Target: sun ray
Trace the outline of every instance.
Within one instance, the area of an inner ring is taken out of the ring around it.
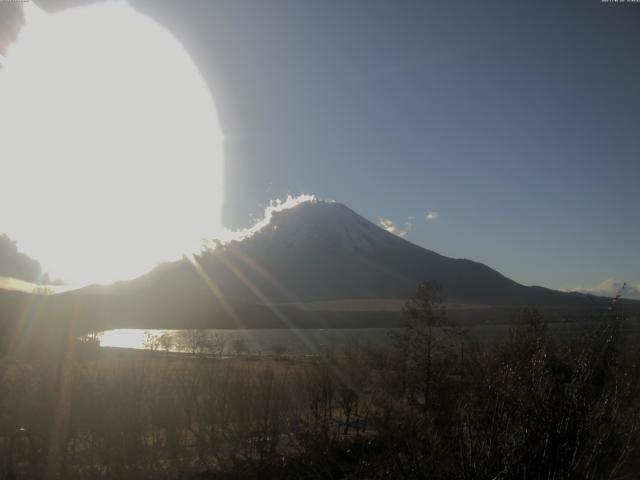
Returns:
[[[252,293],[261,304],[271,311],[284,326],[292,331],[310,352],[314,350],[313,346],[304,335],[302,335],[290,319],[279,309],[277,305],[272,304],[269,300],[255,284],[231,262],[222,255],[219,256],[221,261],[233,275],[241,281]]]
[[[290,301],[294,303],[302,303],[300,299],[267,271],[254,259],[253,259],[238,249],[229,249],[227,251],[251,268],[269,283],[281,292]]]
[[[213,294],[215,298],[219,301],[223,308],[235,323],[241,328],[245,328],[245,325],[243,321],[226,299],[220,289],[208,273],[204,270],[195,256],[196,255],[189,255],[185,257],[194,268],[205,284]]]
[[[68,433],[68,419],[71,412],[71,396],[74,376],[73,367],[77,341],[75,334],[78,315],[78,305],[75,305],[74,312],[70,320],[68,329],[65,333],[66,347],[62,350],[63,357],[57,373],[58,378],[56,402],[52,422],[52,431],[49,448],[49,460],[47,463],[48,472],[47,477],[53,477],[57,472],[53,470],[56,466],[55,459],[60,455],[61,451],[64,447],[64,440]]]
[[[29,295],[27,298],[26,303],[22,308],[13,332],[7,346],[7,357],[11,359],[18,349],[21,343],[27,336],[36,315],[36,304],[41,299],[34,295]]]

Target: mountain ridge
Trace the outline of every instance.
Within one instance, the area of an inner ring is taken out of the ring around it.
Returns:
[[[268,223],[243,239],[232,241],[194,257],[191,262],[185,260],[161,266],[141,279],[120,283],[128,285],[147,283],[157,287],[195,289],[208,288],[205,282],[214,282],[225,297],[241,301],[263,303],[308,302],[321,300],[381,298],[410,298],[419,282],[429,280],[442,284],[449,301],[464,304],[497,305],[551,304],[583,300],[583,295],[558,291],[536,286],[527,288],[486,265],[466,258],[450,258],[412,243],[381,228],[340,203],[313,200],[273,213]],[[202,273],[210,277],[203,282]]]
[[[105,286],[96,285],[48,296],[17,294],[0,296],[13,303],[11,308],[0,308],[0,313],[17,312],[16,316],[21,318],[37,304],[37,315],[31,315],[35,322],[64,325],[71,321],[86,330],[103,330],[112,328],[308,328],[396,326],[402,323],[402,309],[376,308],[387,301],[411,298],[420,282],[431,281],[441,284],[457,321],[487,323],[504,321],[519,307],[536,306],[553,312],[557,319],[578,312],[582,314],[606,311],[609,299],[522,285],[483,264],[466,259],[453,259],[416,245],[384,230],[341,204],[307,200],[293,207],[272,212],[270,220],[241,239],[227,242],[205,252],[161,265],[142,277]],[[371,304],[371,308],[350,308],[350,303]]]

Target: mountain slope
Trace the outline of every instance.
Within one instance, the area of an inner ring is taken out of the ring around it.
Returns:
[[[96,286],[45,297],[23,294],[0,294],[0,317],[29,319],[35,325],[67,325],[71,322],[81,330],[101,330],[118,327],[159,328],[203,327],[218,328],[270,328],[293,327],[382,326],[397,325],[402,319],[399,299],[411,298],[419,282],[428,280],[442,284],[454,317],[465,322],[503,321],[518,306],[536,306],[555,309],[564,318],[569,313],[603,312],[607,305],[607,299],[520,285],[485,265],[468,260],[448,258],[415,245],[380,228],[341,204],[312,201],[273,214],[264,226],[241,240],[228,243],[199,256],[161,265],[148,274],[133,280],[106,286]]]
[[[274,213],[267,225],[241,241],[235,241],[197,258],[202,273],[187,261],[163,266],[139,281],[140,285],[167,290],[203,291],[209,289],[202,277],[203,272],[225,298],[254,303],[293,303],[341,299],[408,298],[413,294],[419,282],[428,280],[440,283],[446,292],[447,301],[462,304],[485,305],[567,304],[584,302],[586,296],[520,285],[483,264],[464,259],[452,259],[415,245],[388,232],[360,216],[342,204],[314,201],[302,203],[293,208]]]

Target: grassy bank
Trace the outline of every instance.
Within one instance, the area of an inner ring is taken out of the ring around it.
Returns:
[[[455,347],[437,337],[428,371],[418,348],[399,337],[391,347],[379,350],[355,344],[340,352],[328,349],[313,357],[276,356],[223,358],[207,355],[183,355],[149,351],[91,350],[72,342],[61,357],[43,354],[2,360],[0,452],[6,459],[5,473],[37,478],[86,479],[90,478],[137,479],[202,478],[436,478],[557,478],[620,478],[637,467],[640,378],[636,350],[626,343],[615,320],[607,321],[573,339],[556,340],[539,317],[534,316],[512,329],[505,339],[493,344],[458,341]],[[453,329],[451,335],[465,335]]]

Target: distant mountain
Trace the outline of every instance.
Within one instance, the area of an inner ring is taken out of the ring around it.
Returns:
[[[46,317],[51,324],[66,323],[72,318],[81,328],[97,330],[116,327],[165,328],[196,327],[269,327],[381,326],[400,323],[402,300],[412,297],[419,282],[428,280],[442,284],[453,314],[465,321],[483,321],[502,320],[519,306],[536,306],[561,312],[604,311],[608,299],[521,285],[483,264],[469,260],[449,258],[418,246],[392,234],[365,219],[342,204],[318,201],[311,201],[274,213],[261,228],[239,240],[230,242],[196,257],[162,265],[148,274],[133,280],[108,286],[94,286],[30,301],[29,295],[14,294],[9,297],[14,311],[37,308],[38,315]],[[0,313],[10,311],[0,304]]]
[[[342,299],[407,298],[413,294],[419,282],[428,280],[440,283],[446,292],[448,302],[471,305],[497,305],[564,304],[586,301],[583,295],[520,285],[485,265],[471,260],[449,258],[418,246],[381,228],[339,203],[312,201],[299,204],[293,208],[274,213],[268,224],[244,240],[232,242],[198,258],[199,264],[226,298],[257,303],[292,303]],[[141,282],[154,284],[160,288],[194,289],[193,282],[205,285],[194,267],[185,261],[158,269]]]

